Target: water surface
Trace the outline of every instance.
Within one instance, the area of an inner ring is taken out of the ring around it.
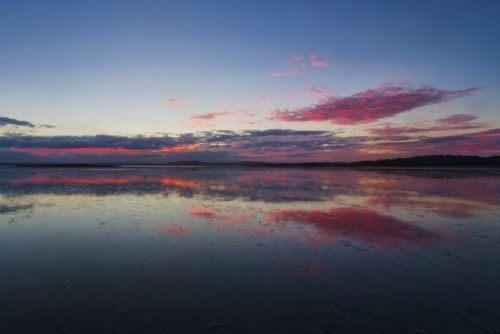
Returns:
[[[314,169],[216,168],[27,169],[2,168],[0,172],[0,332],[5,333],[347,333],[498,333],[500,329],[500,174],[496,171],[481,172],[436,170],[369,171]]]

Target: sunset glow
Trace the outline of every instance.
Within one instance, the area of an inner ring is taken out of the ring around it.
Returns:
[[[490,156],[500,154],[499,76],[494,74],[500,58],[500,49],[494,41],[500,26],[494,14],[499,7],[493,2],[475,4],[465,1],[422,4],[377,3],[366,1],[362,4],[324,1],[312,5],[302,1],[260,4],[223,2],[212,5],[189,1],[180,3],[147,1],[143,3],[111,1],[99,5],[99,15],[90,3],[67,3],[49,6],[31,0],[26,8],[9,1],[0,5],[0,26],[10,33],[0,34],[0,44],[7,46],[0,55],[0,86],[2,93],[0,104],[0,163],[165,163],[181,161],[229,162],[234,161],[303,162],[337,162],[441,154]]]

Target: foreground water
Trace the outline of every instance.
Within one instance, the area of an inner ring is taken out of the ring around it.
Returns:
[[[500,176],[497,172],[437,171],[384,171],[223,168],[18,169],[0,168],[0,333],[307,333],[498,333],[500,329]]]

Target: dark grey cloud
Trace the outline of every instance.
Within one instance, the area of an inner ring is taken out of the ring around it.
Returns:
[[[43,128],[51,128],[49,129],[55,128],[55,126],[48,124],[42,124],[36,125],[33,123],[28,121],[15,119],[10,117],[0,116],[0,127],[10,126],[21,127],[36,128],[34,127]]]
[[[35,136],[12,133],[0,137],[0,148],[49,148],[53,149],[76,148],[122,148],[132,150],[156,150],[168,147],[173,147],[182,145],[199,144],[235,144],[250,141],[255,142],[256,145],[261,144],[271,145],[276,144],[285,145],[288,143],[294,143],[294,139],[311,144],[316,143],[323,144],[334,140],[343,141],[332,132],[322,131],[303,131],[272,129],[274,130],[236,132],[232,131],[205,132],[190,134],[183,134],[179,136],[170,136],[166,135],[154,137],[150,136],[136,136],[132,137],[108,135],[82,136]]]
[[[5,117],[0,116],[0,127],[12,125],[10,126],[19,126],[33,128],[36,126],[32,123],[27,121],[19,120],[13,118]]]
[[[157,137],[151,137],[139,136],[133,137],[106,135],[84,136],[36,136],[13,134],[8,134],[0,137],[0,147],[35,148],[52,148],[56,149],[73,148],[122,148],[134,150],[145,150],[150,149],[152,150],[179,145],[177,144],[181,142],[185,144],[192,142],[191,136],[175,138],[167,136]]]
[[[267,130],[250,130],[244,131],[244,134],[249,135],[256,137],[275,136],[308,136],[331,135],[334,133],[330,131],[308,130],[302,130],[280,129],[271,129]]]
[[[476,137],[472,136],[464,135],[456,135],[454,136],[445,136],[439,137],[425,138],[420,142],[427,143],[435,144],[446,143],[469,142]]]
[[[146,162],[150,163],[181,160],[232,161],[247,159],[249,155],[255,155],[269,151],[295,153],[299,150],[307,154],[327,150],[336,150],[354,146],[364,139],[360,137],[339,137],[334,132],[324,131],[310,131],[279,129],[270,130],[224,131],[189,133],[176,136],[165,135],[161,136],[137,136],[133,137],[106,135],[84,136],[37,136],[13,133],[0,136],[0,161],[47,161],[53,159],[62,162]],[[117,150],[111,154],[101,154],[98,149],[114,149],[137,150],[135,155],[131,157],[130,152]],[[62,150],[52,152],[37,154],[37,149]],[[88,148],[85,152],[78,152],[73,149]],[[96,149],[93,153],[91,149]]]

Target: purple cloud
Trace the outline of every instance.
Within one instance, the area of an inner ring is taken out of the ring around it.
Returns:
[[[287,122],[305,122],[310,121],[319,122],[323,122],[327,121],[331,123],[347,125],[369,123],[374,122],[380,119],[389,117],[424,106],[452,100],[460,97],[470,95],[479,88],[471,88],[460,90],[446,90],[429,87],[411,88],[407,87],[387,86],[382,87],[361,92],[345,97],[334,97],[310,107],[301,108],[296,110],[277,110],[273,112],[270,118],[276,120]]]

